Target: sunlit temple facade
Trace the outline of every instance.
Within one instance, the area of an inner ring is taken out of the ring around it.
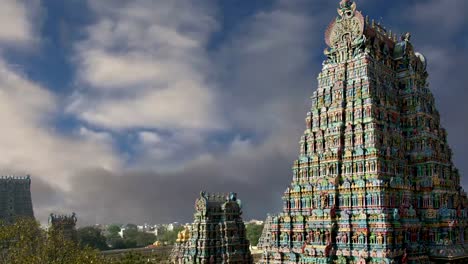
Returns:
[[[283,213],[268,217],[260,243],[264,252],[260,263],[360,263],[426,263],[437,262],[468,263],[467,197],[460,185],[460,176],[452,161],[452,153],[447,141],[447,134],[440,124],[440,117],[427,81],[426,60],[422,54],[415,51],[408,33],[399,38],[381,25],[365,17],[357,10],[355,2],[343,0],[339,5],[337,18],[333,20],[326,31],[325,40],[328,47],[324,52],[327,57],[318,78],[318,87],[312,97],[312,107],[306,118],[306,129],[300,141],[300,154],[293,166],[293,181],[285,191]]]
[[[9,223],[13,222],[16,218],[21,217],[27,217],[34,218],[33,208],[30,188],[31,184],[31,180],[30,176],[19,177],[15,176],[0,176],[0,221],[2,222]]]
[[[248,264],[253,262],[249,247],[250,243],[246,238],[246,232],[244,223],[241,217],[242,212],[240,200],[238,200],[235,193],[225,194],[209,194],[201,191],[200,197],[195,201],[195,207],[194,222],[178,234],[177,241],[173,248],[171,255],[171,263],[209,264],[221,263],[230,264]]]

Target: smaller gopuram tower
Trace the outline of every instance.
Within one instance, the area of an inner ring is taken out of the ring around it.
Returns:
[[[51,213],[49,217],[49,228],[63,233],[64,238],[71,241],[77,242],[78,240],[76,226],[77,218],[75,212],[70,215],[59,215]]]
[[[250,244],[246,237],[245,226],[241,217],[242,212],[240,201],[235,193],[225,194],[208,194],[202,191],[195,203],[195,207],[194,222],[179,234],[177,242],[171,254],[171,263],[191,263],[196,264],[229,263],[246,264],[253,263],[253,259],[249,249]]]
[[[0,221],[3,221],[9,223],[13,222],[16,217],[29,217],[34,218],[32,202],[30,189],[31,181],[30,176],[21,177],[13,176],[0,176]]]

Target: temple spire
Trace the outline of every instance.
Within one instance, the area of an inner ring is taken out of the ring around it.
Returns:
[[[468,199],[465,192],[461,191],[459,172],[455,171],[445,131],[440,125],[440,117],[434,104],[434,98],[427,84],[426,58],[414,50],[409,33],[404,34],[401,41],[396,42],[394,33],[386,29],[380,22],[364,18],[353,1],[342,0],[338,8],[338,16],[332,20],[326,31],[325,40],[328,46],[323,53],[327,56],[318,79],[318,86],[312,97],[312,106],[306,116],[306,128],[299,142],[298,156],[292,168],[292,181],[282,196],[283,208],[282,212],[267,218],[261,240],[262,258],[259,263],[295,264],[310,263],[361,263],[468,263]]]

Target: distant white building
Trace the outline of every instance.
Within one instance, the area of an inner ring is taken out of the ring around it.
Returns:
[[[264,223],[264,221],[253,219],[244,223],[248,224],[261,225],[265,224]]]
[[[169,231],[172,231],[176,228],[181,226],[182,225],[177,222],[173,222],[173,223],[168,224],[166,228],[168,232]]]
[[[134,229],[134,227],[130,226],[127,224],[122,226],[121,227],[120,232],[118,233],[121,238],[125,237],[124,236],[125,231],[129,229]],[[138,227],[137,225],[137,229],[138,231]]]

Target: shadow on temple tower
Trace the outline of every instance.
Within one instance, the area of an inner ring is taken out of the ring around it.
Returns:
[[[241,217],[242,212],[241,203],[237,198],[236,193],[224,194],[210,194],[201,192],[195,203],[195,207],[194,222],[178,234],[177,241],[171,254],[171,263],[196,263],[201,264],[230,263],[245,264],[254,263],[249,248],[250,244],[246,237],[246,233],[245,226]]]
[[[0,220],[7,223],[11,223],[18,217],[29,217],[34,218],[33,208],[32,204],[30,188],[31,184],[31,180],[30,176],[21,177],[11,176],[2,176],[0,179]]]
[[[49,217],[49,230],[59,232],[63,234],[63,238],[67,240],[72,241],[76,243],[78,242],[78,239],[76,227],[77,218],[75,212],[70,215],[59,215],[51,213]]]
[[[408,33],[397,39],[396,35],[379,24],[366,18],[357,10],[355,2],[344,0],[339,5],[337,18],[332,21],[326,31],[325,40],[328,47],[324,52],[326,56],[322,70],[318,77],[318,87],[312,97],[312,107],[306,118],[306,129],[300,141],[300,154],[293,166],[293,179],[283,196],[284,205],[282,213],[268,217],[263,235],[260,242],[264,252],[260,263],[432,263],[468,263],[467,197],[460,185],[460,176],[452,161],[452,153],[447,142],[447,134],[440,124],[440,117],[427,82],[426,59],[422,54],[415,51]]]

